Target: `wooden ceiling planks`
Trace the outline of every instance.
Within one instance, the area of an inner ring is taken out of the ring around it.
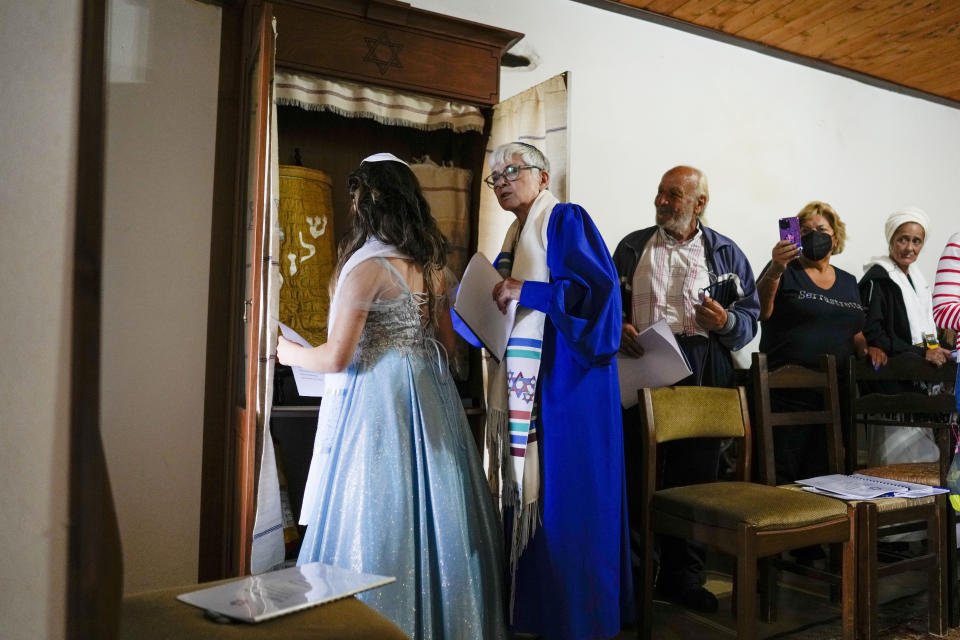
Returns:
[[[849,11],[849,0],[833,0],[829,2],[815,3],[811,6],[799,7],[797,16],[787,21],[778,28],[761,32],[760,37],[768,41],[782,43],[806,32],[817,25],[837,16],[845,14]],[[753,39],[754,35],[748,35],[745,30],[736,35]]]
[[[751,3],[739,13],[728,18],[720,28],[724,32],[736,35],[745,28],[748,28],[763,18],[771,12],[781,9],[789,5],[792,0],[758,0]]]
[[[700,17],[697,24],[722,31],[728,28],[732,28],[729,24],[732,19],[739,17],[747,25],[750,18],[748,10],[757,4],[757,0],[721,0]],[[784,3],[789,0],[784,0]]]
[[[932,94],[951,101],[960,101],[960,2],[948,0],[609,0],[672,18],[867,75],[896,85]]]
[[[831,50],[824,54],[846,66],[846,61],[853,65],[859,58],[868,60],[877,53],[895,48],[899,44],[909,44],[915,41],[917,32],[915,26],[919,24],[930,24],[931,12],[930,7],[924,7],[903,15],[877,29],[839,44]]]
[[[812,27],[795,37],[784,40],[782,45],[786,51],[804,51],[806,55],[813,57],[821,57],[839,44],[868,33],[905,13],[917,9],[905,7],[908,3],[898,0],[887,0],[883,3],[874,2],[872,8],[860,8],[864,3],[857,5],[848,12],[843,13]]]
[[[673,16],[686,21],[697,22],[714,7],[719,4],[722,0],[689,0],[674,11]]]
[[[802,22],[809,13],[819,11],[824,7],[833,7],[833,2],[825,3],[821,0],[794,0],[778,10],[768,14],[756,22],[734,34],[751,40],[765,42],[767,33],[783,33],[786,27],[799,21]],[[771,38],[770,42],[779,42],[775,38]]]

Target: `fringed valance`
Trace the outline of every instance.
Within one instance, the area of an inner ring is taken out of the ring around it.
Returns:
[[[476,131],[483,132],[484,117],[478,108],[470,105],[412,94],[407,94],[384,88],[328,79],[313,75],[287,72],[278,69],[276,73],[275,98],[277,104],[295,106],[308,110],[327,110],[342,116],[369,118],[386,125],[405,126],[423,130],[450,129],[456,132]]]

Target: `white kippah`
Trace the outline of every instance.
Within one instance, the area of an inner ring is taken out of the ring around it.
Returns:
[[[886,221],[884,230],[888,245],[890,243],[897,229],[903,224],[912,222],[920,225],[924,229],[924,233],[927,234],[929,223],[929,218],[925,211],[916,207],[905,207],[890,214]]]
[[[361,161],[361,165],[364,162],[376,162],[391,161],[400,163],[409,166],[408,164],[391,153],[381,152],[369,156]]]

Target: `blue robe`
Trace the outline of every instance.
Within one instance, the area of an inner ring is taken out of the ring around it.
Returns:
[[[572,640],[613,637],[634,616],[624,472],[623,441],[618,379],[615,356],[620,344],[621,306],[618,276],[605,243],[586,211],[576,205],[560,203],[552,210],[548,224],[547,255],[550,283],[525,281],[518,304],[546,313],[538,393],[539,419],[537,426],[542,462],[542,523],[518,561],[513,622],[514,631],[537,633],[545,639]],[[476,345],[476,340],[462,322],[454,318],[458,332]]]

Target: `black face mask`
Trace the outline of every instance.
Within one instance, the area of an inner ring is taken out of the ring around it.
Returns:
[[[802,254],[809,259],[816,262],[821,260],[831,253],[833,246],[833,236],[821,231],[815,230],[805,234],[801,237],[802,247]]]

